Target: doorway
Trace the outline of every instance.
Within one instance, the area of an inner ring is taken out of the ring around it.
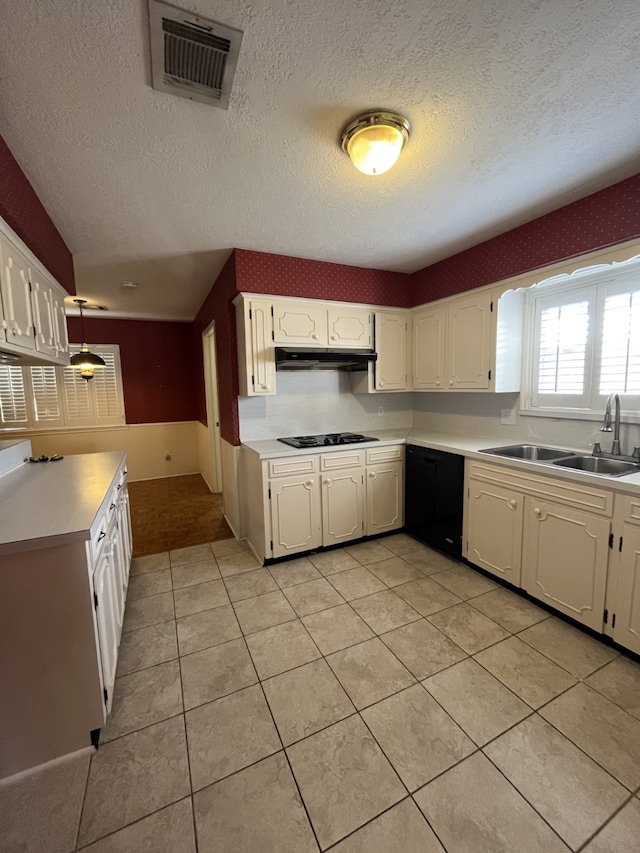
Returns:
[[[212,492],[221,493],[223,488],[222,475],[220,421],[218,391],[215,329],[215,325],[213,321],[203,334],[203,348],[205,383],[208,440],[207,445],[207,460],[210,464],[205,465],[204,478]]]

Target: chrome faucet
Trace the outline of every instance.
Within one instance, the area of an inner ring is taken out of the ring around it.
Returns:
[[[614,437],[611,452],[612,455],[621,455],[620,442],[620,396],[616,393],[611,393],[608,397],[605,410],[603,424],[601,428],[602,432],[614,432]],[[611,423],[611,410],[612,402],[615,402],[615,406],[614,427],[612,431]]]

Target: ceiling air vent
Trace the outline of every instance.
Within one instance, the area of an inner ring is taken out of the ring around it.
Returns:
[[[190,14],[158,0],[149,0],[152,70],[152,84],[154,89],[221,108],[227,109],[243,33],[239,30]]]

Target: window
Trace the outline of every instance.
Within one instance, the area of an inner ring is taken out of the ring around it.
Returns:
[[[640,412],[640,258],[633,258],[632,262],[587,270],[550,280],[534,287],[527,293],[531,322],[531,340],[529,368],[525,383],[525,409],[539,413],[556,414],[560,412],[600,416],[610,393],[620,393],[625,412]]]
[[[27,430],[42,429],[92,427],[121,425],[125,423],[119,351],[118,345],[91,345],[90,350],[105,359],[106,367],[95,371],[94,378],[88,381],[81,378],[78,370],[49,366],[19,367],[0,365],[0,427]],[[70,345],[71,355],[79,351],[79,345]]]

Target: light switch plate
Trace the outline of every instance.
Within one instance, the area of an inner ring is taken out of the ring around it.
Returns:
[[[501,424],[506,425],[516,425],[516,411],[514,407],[510,409],[501,409]]]

